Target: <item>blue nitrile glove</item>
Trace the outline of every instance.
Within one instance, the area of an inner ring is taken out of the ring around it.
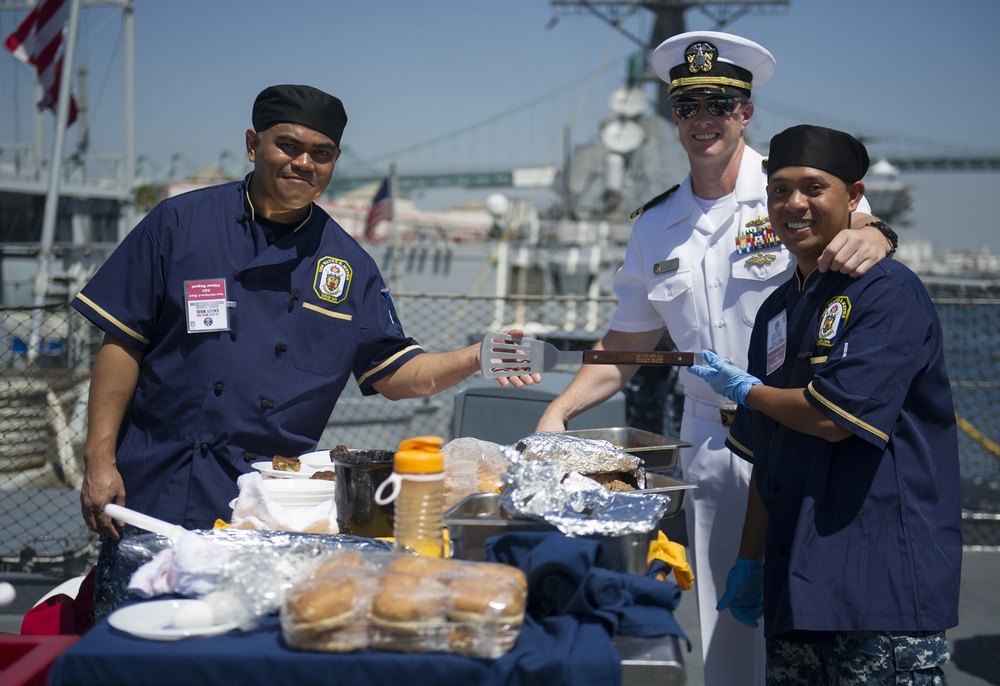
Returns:
[[[757,619],[763,615],[763,582],[764,564],[760,561],[737,558],[734,565],[728,573],[725,593],[717,605],[717,611],[722,611],[729,608],[734,618],[738,621],[750,627],[758,626]]]
[[[703,350],[701,356],[706,364],[689,366],[688,371],[706,380],[716,393],[724,396],[734,403],[746,405],[746,397],[752,386],[763,384],[760,380],[737,367],[725,361],[711,350]]]

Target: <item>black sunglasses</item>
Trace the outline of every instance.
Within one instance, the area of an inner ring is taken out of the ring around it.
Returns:
[[[733,114],[738,103],[746,102],[746,99],[737,96],[713,95],[703,98],[706,109],[711,115],[719,117],[727,117]],[[687,120],[696,114],[703,99],[689,97],[675,99],[670,103],[679,120]]]

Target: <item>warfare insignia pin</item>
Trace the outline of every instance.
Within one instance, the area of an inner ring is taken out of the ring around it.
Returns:
[[[850,314],[851,304],[849,298],[842,296],[837,296],[829,301],[819,319],[819,326],[816,345],[830,349],[834,344],[842,328],[846,323]]]
[[[751,256],[746,260],[746,264],[754,266],[767,266],[776,260],[777,256],[773,253],[761,253]]]
[[[685,51],[685,58],[688,65],[689,72],[693,73],[702,72],[708,72],[712,70],[714,60],[718,54],[718,49],[713,44],[706,42],[692,43]]]
[[[353,272],[348,262],[337,258],[326,256],[317,261],[316,274],[314,281],[314,291],[321,300],[335,304],[343,302],[347,296]]]
[[[776,246],[781,243],[780,239],[771,227],[768,217],[760,217],[745,224],[746,229],[736,237],[736,250],[738,254],[744,254]]]

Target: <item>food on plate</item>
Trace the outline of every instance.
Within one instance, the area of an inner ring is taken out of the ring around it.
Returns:
[[[301,462],[299,457],[289,457],[278,455],[272,457],[272,468],[277,471],[299,472],[301,469]]]
[[[335,481],[335,472],[331,470],[320,470],[322,471],[317,471],[310,475],[309,479],[318,480]]]

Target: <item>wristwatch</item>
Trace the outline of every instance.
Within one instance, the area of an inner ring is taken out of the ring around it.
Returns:
[[[864,226],[872,226],[882,233],[891,244],[891,248],[885,257],[892,257],[898,248],[898,236],[890,226],[881,220],[867,222]]]

